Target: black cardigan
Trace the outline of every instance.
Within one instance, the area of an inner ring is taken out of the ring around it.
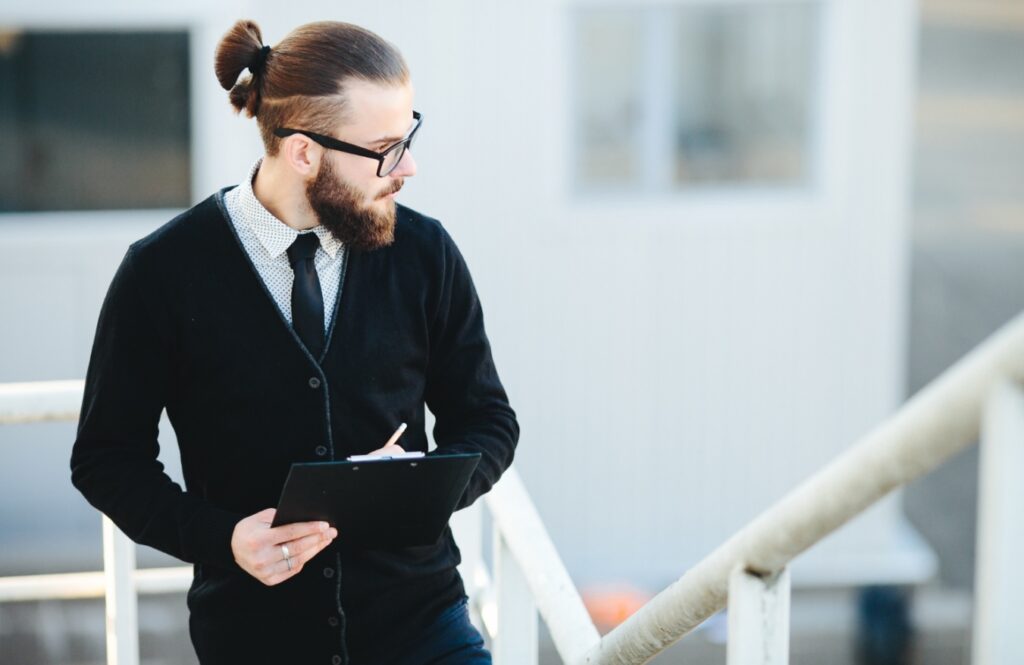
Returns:
[[[519,429],[494,366],[476,293],[464,259],[439,222],[399,205],[394,244],[372,252],[348,251],[333,319],[322,358],[312,358],[279,310],[238,239],[223,203],[224,189],[130,246],[111,284],[100,314],[71,462],[73,483],[96,508],[108,515],[130,538],[196,565],[188,600],[193,641],[203,663],[271,661],[279,645],[288,662],[346,662],[348,651],[374,661],[380,647],[423,624],[464,593],[455,566],[461,559],[449,529],[435,545],[414,548],[367,550],[346,546],[344,532],[293,579],[267,588],[236,565],[229,545],[234,526],[243,517],[275,505],[292,462],[336,460],[378,448],[402,421],[409,424],[400,444],[408,450],[425,451],[424,403],[435,416],[434,438],[440,452],[481,452],[482,459],[459,506],[465,507],[487,491],[512,462]],[[166,476],[158,459],[158,418],[165,407],[177,436],[186,490]],[[254,635],[259,637],[254,661],[240,650]]]

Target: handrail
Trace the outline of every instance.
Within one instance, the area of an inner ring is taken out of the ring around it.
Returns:
[[[512,468],[508,470],[485,497],[495,528],[500,531],[523,573],[538,610],[548,626],[553,641],[563,661],[572,662],[581,657],[599,640],[599,634],[555,548],[516,470]]]
[[[13,602],[55,599],[74,599],[103,598],[106,592],[105,574],[101,571],[88,572],[63,573],[0,577],[0,602]],[[132,576],[134,588],[139,594],[161,594],[187,591],[192,582],[193,572],[191,565],[174,567],[137,569]]]
[[[505,539],[518,565],[524,570],[530,593],[536,600],[538,610],[549,626],[557,649],[565,660],[579,656],[599,639],[599,635],[532,502],[515,469],[509,469],[486,497],[486,504],[492,515],[494,527]],[[0,384],[0,425],[9,424],[77,419],[84,386],[83,381],[41,381],[37,382]],[[102,571],[51,575],[35,575],[0,578],[0,602],[54,598],[102,597],[107,591],[105,585],[107,578]],[[131,580],[138,593],[156,593],[186,590],[191,580],[191,566],[137,570]]]
[[[893,490],[931,471],[953,454],[977,441],[984,402],[1000,380],[1024,381],[1024,314],[1015,318],[919,392],[886,421],[761,514],[610,633],[599,637],[517,474],[511,469],[485,499],[497,528],[520,569],[564,661],[570,665],[647,662],[726,605],[730,575],[738,568],[769,578],[785,569],[787,563]],[[0,386],[0,424],[76,418],[78,413],[68,411],[75,389],[80,400],[81,382],[48,382],[26,385],[37,393],[29,400],[11,386]],[[26,413],[27,404],[34,404],[35,413]],[[46,383],[51,383],[51,398],[46,396]]]
[[[1017,316],[919,392],[891,417],[828,465],[787,494],[603,638],[576,664],[645,663],[726,605],[730,572],[739,565],[756,574],[769,575],[782,570],[787,563],[894,489],[929,472],[958,451],[977,441],[984,401],[1002,379],[1024,382],[1024,314]]]
[[[77,420],[81,404],[84,387],[84,380],[62,380],[15,383],[0,383],[0,425],[19,424],[38,422],[67,421]]]

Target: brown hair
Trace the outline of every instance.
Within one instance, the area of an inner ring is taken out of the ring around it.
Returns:
[[[291,126],[329,135],[344,116],[346,108],[345,82],[351,78],[388,85],[399,85],[408,81],[409,73],[405,61],[395,47],[377,35],[356,25],[340,22],[315,22],[298,27],[272,48],[264,48],[260,29],[253,21],[240,20],[227,32],[218,45],[215,57],[215,72],[220,85],[229,92],[230,101],[236,112],[255,117],[268,155],[276,155],[281,140],[272,133],[278,127]],[[239,80],[243,69],[249,69],[250,74]]]

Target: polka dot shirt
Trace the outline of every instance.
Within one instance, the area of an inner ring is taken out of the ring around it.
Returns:
[[[294,272],[288,260],[287,250],[300,233],[269,212],[254,195],[252,183],[261,163],[261,158],[251,168],[248,176],[242,183],[225,194],[226,208],[242,244],[285,319],[292,324],[291,301]],[[345,247],[322,226],[318,225],[307,232],[316,233],[320,241],[314,260],[323,295],[325,335],[329,329],[338,292]]]

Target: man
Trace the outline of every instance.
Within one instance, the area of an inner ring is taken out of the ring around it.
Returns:
[[[194,564],[194,581],[188,595],[191,638],[203,665],[226,663],[490,663],[482,641],[467,619],[463,586],[455,569],[460,555],[448,529],[434,545],[408,548],[360,549],[324,523],[303,523],[269,527],[283,483],[292,462],[341,460],[352,454],[427,451],[424,404],[434,413],[437,452],[479,452],[483,456],[458,507],[467,506],[489,489],[511,462],[519,430],[492,361],[481,310],[465,261],[440,223],[395,203],[394,197],[417,168],[409,148],[421,122],[405,62],[392,46],[372,33],[342,22],[300,26],[275,47],[264,46],[256,24],[240,21],[224,36],[217,53],[215,71],[236,109],[256,118],[267,152],[239,186],[221,190],[130,247],[110,287],[98,323],[71,466],[74,485],[130,537]],[[157,424],[164,407],[177,434],[186,488],[171,482],[158,461]],[[379,448],[402,421],[409,424],[399,446]]]

